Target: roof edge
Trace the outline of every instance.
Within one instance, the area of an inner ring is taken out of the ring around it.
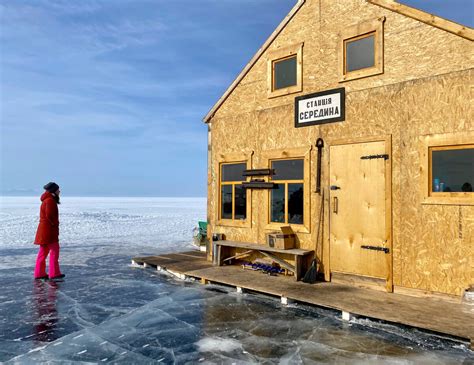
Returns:
[[[306,1],[307,0],[298,0],[298,2],[291,10],[265,42],[260,48],[257,52],[247,64],[221,97],[214,105],[202,120],[207,124],[220,107],[250,70],[268,48],[275,39],[299,10]]]
[[[392,0],[367,0],[367,2],[387,9],[414,19],[437,28],[441,29],[464,38],[473,41],[474,39],[474,29],[444,18],[432,14],[407,5],[402,4]]]

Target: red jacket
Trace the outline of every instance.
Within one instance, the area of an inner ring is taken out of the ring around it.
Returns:
[[[37,231],[35,240],[34,244],[42,244],[59,243],[59,218],[58,207],[56,202],[52,194],[46,191],[41,197],[42,204],[40,210],[40,219]]]

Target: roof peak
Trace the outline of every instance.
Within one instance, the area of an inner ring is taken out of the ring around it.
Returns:
[[[371,4],[376,5],[435,27],[472,41],[474,40],[474,29],[412,7],[397,2],[393,0],[364,0]],[[237,77],[227,89],[221,97],[210,110],[202,120],[207,124],[220,107],[227,99],[233,91],[271,44],[301,8],[305,4],[306,0],[299,0],[278,26],[243,69]]]

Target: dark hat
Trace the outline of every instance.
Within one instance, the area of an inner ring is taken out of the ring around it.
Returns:
[[[48,182],[44,187],[45,190],[51,193],[55,193],[58,189],[59,191],[59,185],[58,185],[54,182]]]

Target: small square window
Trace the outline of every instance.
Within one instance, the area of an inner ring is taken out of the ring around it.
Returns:
[[[267,54],[267,79],[268,98],[276,97],[290,94],[302,91],[302,61],[303,43],[275,50]]]
[[[429,148],[430,158],[430,167],[431,175],[429,192],[431,196],[440,193],[473,193],[474,177],[474,145],[468,145],[466,146],[435,147]]]
[[[381,74],[384,70],[383,49],[383,25],[386,18],[382,17],[381,18],[359,24],[346,28],[342,34],[340,34],[338,51],[339,71],[339,76],[340,82]]]
[[[367,35],[353,39],[346,40],[344,43],[345,47],[345,73],[351,72],[363,69],[370,68],[375,66],[375,32]]]
[[[293,86],[297,84],[297,59],[296,55],[284,59],[273,61],[273,91],[288,87]]]

